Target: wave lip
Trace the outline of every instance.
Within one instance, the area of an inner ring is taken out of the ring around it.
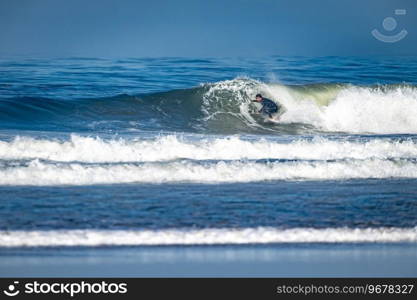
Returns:
[[[325,228],[321,229],[309,228],[301,228],[283,229],[267,227],[231,229],[224,228],[210,229],[194,229],[190,230],[182,229],[152,230],[59,230],[37,231],[0,231],[0,247],[60,247],[85,246],[89,247],[100,246],[146,246],[169,245],[217,245],[228,244],[232,245],[255,244],[300,243],[401,243],[406,242],[413,243],[417,242],[417,227],[411,228],[394,228],[390,227],[372,228]]]

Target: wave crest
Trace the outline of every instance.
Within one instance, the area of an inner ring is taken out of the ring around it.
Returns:
[[[167,161],[180,159],[201,160],[240,160],[261,159],[314,160],[369,159],[375,158],[382,159],[407,159],[417,157],[417,142],[411,139],[400,140],[396,139],[344,140],[335,140],[319,137],[311,139],[299,139],[289,142],[266,139],[253,140],[235,136],[224,138],[211,138],[199,139],[192,137],[173,135],[162,136],[154,139],[112,139],[108,140],[97,137],[80,136],[73,134],[69,140],[36,139],[31,137],[17,137],[10,141],[0,141],[0,160],[40,159],[61,162],[109,163],[126,162],[146,162]]]
[[[4,128],[41,128],[48,127],[67,128],[71,131],[86,130],[108,130],[115,131],[132,130],[175,131],[230,134],[238,133],[285,134],[301,134],[323,132],[367,133],[384,134],[417,134],[417,87],[410,85],[358,86],[342,84],[323,84],[292,86],[261,82],[248,78],[236,78],[236,79],[201,85],[200,87],[136,96],[121,95],[114,98],[69,100],[36,99],[32,98],[0,99],[0,122]],[[279,124],[266,123],[263,117],[256,113],[257,104],[251,102],[256,93],[261,93],[282,105],[286,109]]]
[[[361,229],[339,228],[325,228],[321,229],[309,228],[300,228],[284,229],[265,227],[256,228],[226,229],[228,228],[183,230],[179,229],[165,230],[59,230],[37,231],[0,231],[0,247],[51,247],[64,246],[68,247],[81,246],[144,246],[167,245],[186,245],[259,244],[294,243],[388,243],[417,242],[417,227],[411,228],[365,228]]]

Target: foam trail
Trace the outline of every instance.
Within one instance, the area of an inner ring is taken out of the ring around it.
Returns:
[[[219,183],[256,182],[270,180],[333,180],[379,178],[417,178],[417,164],[412,161],[403,161],[372,159],[370,160],[325,161],[265,162],[237,161],[225,162],[206,162],[178,161],[165,163],[121,164],[86,165],[77,163],[63,164],[53,164],[34,160],[26,166],[15,166],[3,168],[0,172],[0,185],[81,185],[127,183],[157,183],[178,182],[201,183]]]
[[[283,229],[267,227],[228,229],[224,228],[214,229],[194,229],[190,230],[182,229],[154,230],[58,230],[36,231],[0,231],[0,247],[33,247],[74,246],[140,246],[163,245],[207,245],[230,244],[261,244],[284,243],[384,243],[417,242],[417,227],[411,228],[365,228],[361,229],[341,228],[326,228],[322,229],[306,228]]]
[[[10,142],[0,141],[0,158],[5,160],[36,159],[51,160],[61,162],[71,162],[75,161],[92,163],[107,162],[146,162],[174,160],[183,158],[197,160],[228,160],[251,159],[308,159],[321,160],[354,158],[352,159],[385,158],[410,158],[417,157],[417,142],[410,140],[399,141],[386,139],[382,140],[354,141],[333,140],[322,138],[315,138],[311,140],[305,140],[301,139],[286,143],[261,139],[256,141],[244,140],[238,137],[222,138],[188,141],[174,135],[160,137],[153,140],[128,140],[124,139],[110,140],[104,140],[97,137],[84,137],[73,134],[69,140],[65,141],[38,139],[27,137],[17,137]]]

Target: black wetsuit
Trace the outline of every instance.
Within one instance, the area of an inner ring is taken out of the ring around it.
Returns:
[[[277,104],[271,100],[263,97],[260,103],[262,104],[262,108],[259,110],[259,114],[260,113],[267,115],[271,118],[272,118],[272,114],[277,113],[279,109]]]

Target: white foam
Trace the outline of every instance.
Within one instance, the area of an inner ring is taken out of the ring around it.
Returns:
[[[369,87],[338,85],[331,84],[327,85],[306,86],[297,88],[273,83],[266,84],[259,81],[247,78],[238,78],[231,80],[227,80],[208,85],[208,89],[203,98],[203,111],[209,120],[218,116],[221,120],[221,115],[230,115],[242,121],[251,127],[261,127],[265,130],[275,130],[257,123],[249,112],[251,107],[250,100],[259,92],[284,106],[286,111],[281,118],[282,123],[302,123],[312,125],[316,128],[324,131],[339,132],[388,134],[397,133],[417,133],[417,88],[410,86],[391,86]]]
[[[304,94],[296,93],[290,88],[280,85],[270,85],[263,89],[274,99],[282,103],[286,107],[287,111],[282,117],[282,122],[293,123],[304,123],[313,125],[317,128],[327,131],[337,131],[357,133],[374,133],[381,134],[404,133],[417,133],[417,89],[415,88],[404,86],[388,89],[384,88],[361,87],[353,86],[341,88],[338,92],[334,92],[333,98],[323,101],[329,105],[323,105],[317,101],[320,92],[315,92],[313,89],[309,95],[306,91]]]
[[[88,165],[76,163],[57,164],[46,163],[35,159],[26,166],[17,166],[0,169],[0,185],[81,185],[127,183],[157,183],[178,182],[201,183],[219,183],[256,182],[268,180],[331,180],[375,178],[417,178],[417,164],[412,161],[397,161],[374,159],[369,160],[353,160],[328,162],[324,161],[309,162],[305,161],[297,162],[271,162],[267,163],[246,161],[214,162],[205,163],[189,161],[180,161],[161,163],[154,163],[132,164],[133,163]]]
[[[205,121],[208,121],[218,116],[222,117],[222,115],[229,115],[244,122],[250,127],[260,127],[269,130],[255,121],[249,111],[251,101],[254,97],[257,90],[267,86],[259,81],[247,78],[236,78],[236,79],[217,82],[214,84],[205,85],[209,88],[203,96],[203,103],[202,110],[205,115]]]
[[[381,158],[410,158],[417,157],[417,142],[410,140],[400,141],[385,139],[375,139],[367,141],[355,141],[331,140],[323,138],[316,138],[312,140],[297,140],[289,143],[267,140],[244,140],[238,137],[222,138],[187,141],[174,135],[157,138],[153,140],[128,140],[124,139],[110,140],[104,140],[97,137],[84,137],[72,135],[70,140],[64,141],[41,139],[36,139],[28,137],[17,137],[10,142],[0,141],[0,159],[8,160],[31,159],[39,159],[63,162],[142,162],[165,161],[183,158],[198,160],[230,160],[253,159],[301,159],[308,160],[344,159],[351,158],[358,159]]]
[[[230,244],[260,244],[283,243],[384,243],[417,242],[417,227],[411,228],[366,228],[362,229],[338,228],[326,228],[322,229],[304,228],[283,229],[267,227],[259,227],[255,228],[231,229],[224,228],[216,229],[202,229],[180,230],[176,229],[160,230],[58,230],[36,231],[0,231],[0,247],[29,247],[52,246],[139,246],[162,245],[207,245]]]

